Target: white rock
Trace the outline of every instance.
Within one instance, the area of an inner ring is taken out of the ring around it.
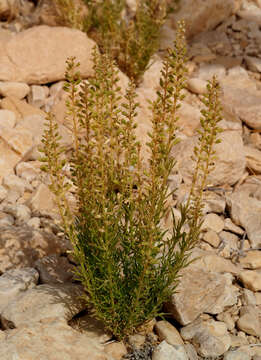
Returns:
[[[153,352],[152,356],[152,360],[164,360],[168,359],[183,360],[188,360],[188,357],[186,353],[185,349],[183,345],[171,345],[166,342],[167,341],[162,341],[156,348]]]
[[[5,97],[13,96],[19,99],[23,99],[25,97],[29,94],[30,88],[26,83],[18,82],[0,82],[0,96],[1,94],[4,98]]]
[[[39,275],[35,269],[31,268],[25,268],[21,269],[13,269],[5,272],[0,278],[0,314],[5,307],[21,293],[27,290],[27,289],[31,289],[35,287],[38,281]]]
[[[31,88],[30,92],[28,96],[28,103],[31,104],[31,105],[39,108],[43,106],[48,95],[49,90],[48,87],[44,86],[36,85],[32,85]],[[46,90],[47,87],[47,92]]]

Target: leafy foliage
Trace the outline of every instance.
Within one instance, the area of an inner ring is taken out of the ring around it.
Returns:
[[[67,202],[68,181],[62,173],[64,162],[60,157],[63,151],[59,144],[59,136],[51,114],[47,119],[49,124],[42,141],[45,167],[52,179],[51,189],[56,195],[65,232],[73,244],[75,260],[78,264],[76,275],[87,291],[86,302],[94,308],[96,315],[119,340],[136,331],[139,326],[161,314],[162,305],[176,289],[179,281],[179,271],[189,264],[190,251],[198,240],[201,224],[202,194],[212,162],[214,152],[213,147],[219,130],[217,124],[220,119],[220,108],[218,100],[218,85],[215,78],[209,84],[205,102],[206,108],[203,113],[199,144],[195,149],[195,171],[188,203],[181,208],[181,219],[173,219],[173,234],[167,235],[161,221],[170,209],[166,202],[172,194],[168,188],[168,180],[175,163],[170,151],[177,142],[176,134],[178,118],[176,114],[183,96],[182,91],[185,85],[186,66],[184,24],[180,23],[177,38],[165,61],[156,100],[151,103],[151,116],[152,128],[147,146],[150,152],[149,164],[145,165],[141,157],[141,146],[135,136],[137,110],[139,105],[136,101],[135,86],[131,81],[124,98],[120,94],[117,72],[114,62],[108,54],[100,55],[95,48],[93,52],[94,76],[88,81],[82,81],[77,70],[79,65],[73,57],[67,61],[67,68],[65,89],[69,96],[67,105],[73,140],[73,154],[70,159],[71,175],[77,200],[77,209],[73,213]]]

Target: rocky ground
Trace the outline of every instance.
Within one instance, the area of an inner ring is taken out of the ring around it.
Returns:
[[[178,14],[172,15],[163,28],[160,49],[137,91],[141,109],[138,115],[138,136],[144,144],[150,121],[146,98],[153,99],[157,86],[165,48],[171,44],[175,35],[175,22],[177,18],[186,18],[188,29],[189,78],[186,94],[180,113],[180,136],[182,140],[173,151],[177,160],[177,170],[172,176],[170,186],[178,188],[172,204],[174,209],[185,199],[191,179],[191,155],[196,138],[195,131],[200,124],[201,95],[205,91],[206,81],[216,74],[222,87],[223,126],[222,143],[216,146],[217,158],[215,171],[211,175],[211,185],[205,192],[206,203],[202,239],[192,256],[199,258],[184,271],[179,290],[165,307],[171,315],[167,321],[155,320],[143,331],[128,340],[136,348],[125,357],[133,360],[144,359],[162,360],[169,359],[194,360],[198,359],[261,360],[261,80],[261,0],[213,0],[208,2],[201,0],[182,0],[183,4]],[[68,124],[64,122],[65,111],[63,85],[66,57],[75,55],[81,63],[81,72],[86,79],[92,72],[91,49],[95,43],[78,30],[53,26],[53,18],[49,17],[43,2],[18,0],[0,2],[0,108],[0,325],[0,351],[2,360],[120,360],[127,352],[126,345],[113,341],[110,334],[104,332],[102,325],[88,313],[78,295],[84,293],[81,287],[73,278],[69,253],[70,247],[59,227],[57,211],[45,177],[40,170],[38,146],[44,129],[45,111],[51,110],[56,114],[63,142],[69,149],[71,142]],[[121,88],[126,89],[128,78],[120,72]],[[166,226],[170,226],[170,219],[166,217]],[[73,194],[69,195],[73,204]]]

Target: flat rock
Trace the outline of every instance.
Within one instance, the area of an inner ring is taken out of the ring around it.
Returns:
[[[73,329],[62,321],[50,318],[39,322],[28,323],[28,324],[13,330],[7,331],[5,333],[5,338],[0,340],[0,346],[1,360],[19,359],[28,360],[42,359],[55,360],[73,360],[71,359],[84,360],[88,359],[97,360],[113,360],[112,356],[106,355],[103,351],[103,347],[94,340],[89,338],[88,335],[83,334]]]
[[[248,195],[246,192],[241,191],[237,191],[226,197],[226,198],[231,218],[236,225],[240,225],[246,230],[248,238],[253,248],[259,248],[261,245],[261,201]]]
[[[83,77],[89,77],[92,73],[92,64],[91,57],[92,49],[95,45],[94,41],[89,39],[86,34],[78,30],[65,27],[51,27],[43,25],[33,27],[18,33],[9,40],[8,43],[4,42],[0,43],[2,50],[0,58],[0,80],[24,82],[28,84],[43,84],[58,81],[64,79],[67,58],[74,55],[81,64],[80,70]]]
[[[209,272],[200,269],[190,268],[183,272],[177,292],[172,295],[171,301],[166,304],[167,311],[171,312],[172,316],[182,325],[187,325],[196,319],[200,314],[204,313],[217,314],[222,312],[226,306],[231,306],[236,303],[238,294],[236,288],[232,284],[228,282],[226,276],[217,273]]]
[[[183,339],[192,341],[193,345],[196,347],[198,354],[204,357],[216,357],[222,355],[229,349],[231,342],[229,334],[226,327],[225,323],[216,321],[211,319],[205,321],[199,320],[195,321],[187,326],[182,328],[180,333]]]
[[[3,310],[1,314],[2,322],[7,329],[10,321],[15,327],[19,327],[25,324],[29,324],[33,322],[39,322],[47,318],[56,317],[66,322],[72,319],[77,314],[85,308],[85,302],[80,297],[83,293],[79,286],[68,284],[58,284],[52,285],[48,284],[44,284],[28,290],[11,301]]]

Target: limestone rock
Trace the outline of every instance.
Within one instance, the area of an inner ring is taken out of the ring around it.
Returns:
[[[30,131],[18,125],[18,126],[14,128],[10,128],[2,126],[0,128],[0,135],[3,140],[7,143],[10,148],[11,149],[22,157],[28,152],[30,151],[34,144],[33,139],[33,137]]]
[[[183,325],[186,325],[195,320],[198,316],[204,312],[212,314],[217,314],[222,312],[226,306],[231,306],[237,302],[237,291],[235,287],[227,283],[227,278],[223,275],[194,268],[190,268],[183,272],[178,289],[177,287],[178,292],[173,294],[170,302],[166,303],[166,308],[179,323]]]
[[[1,109],[0,112],[0,125],[6,127],[13,128],[15,126],[16,122],[16,115],[13,111]]]
[[[237,132],[231,131],[225,131],[220,135],[221,143],[215,146],[217,160],[215,161],[216,165],[214,170],[209,174],[209,183],[214,186],[227,184],[232,185],[242,177],[245,167],[245,159],[243,151],[243,144],[241,136]],[[197,143],[197,137],[192,137],[182,141],[173,148],[173,156],[177,162],[177,166],[185,182],[186,183],[190,183],[192,178],[192,172],[194,167],[194,163],[191,158],[194,147]],[[230,146],[233,142],[233,147]]]
[[[30,88],[26,83],[18,82],[0,82],[0,95],[4,96],[2,97],[7,97],[11,96],[15,97],[19,99],[23,99],[25,97],[29,94]]]
[[[69,243],[64,239],[59,239],[55,236],[42,230],[36,230],[24,225],[19,227],[9,226],[0,227],[0,256],[1,260],[0,265],[0,271],[3,272],[12,268],[32,267],[34,265],[35,261],[47,255],[64,253],[66,250],[70,249]]]
[[[206,321],[198,320],[186,326],[181,329],[181,335],[184,340],[191,340],[200,355],[204,357],[216,357],[221,355],[225,353],[229,349],[231,342],[225,323],[216,321],[212,319]]]
[[[33,322],[39,322],[48,318],[53,317],[59,318],[60,320],[67,321],[71,320],[74,316],[84,309],[85,303],[80,297],[83,294],[81,290],[78,286],[70,284],[60,284],[50,285],[44,284],[28,290],[11,301],[3,310],[1,314],[3,324],[13,323],[15,327],[19,327],[25,324],[29,324]]]
[[[46,214],[50,215],[55,218],[59,218],[59,211],[57,206],[55,202],[55,197],[54,195],[45,184],[42,183],[32,194],[32,196],[30,197],[26,203],[26,205],[30,207],[33,212],[41,212],[42,214]]]
[[[248,334],[253,335],[259,337],[261,336],[261,317],[260,319],[258,308],[255,306],[245,306],[241,308],[240,313],[240,317],[237,322],[237,327],[241,330]]]
[[[159,360],[172,359],[172,358],[176,360],[188,360],[188,357],[186,353],[185,349],[183,345],[171,345],[166,342],[167,341],[162,341],[156,348],[153,352],[152,356],[152,360]]]
[[[25,360],[41,359],[43,356],[49,360],[73,360],[71,359],[84,360],[88,359],[97,360],[113,360],[112,356],[106,355],[103,351],[103,347],[94,340],[90,339],[86,335],[76,331],[62,321],[58,321],[57,318],[51,318],[38,322],[28,323],[27,325],[5,332],[5,338],[0,340],[0,351],[2,360],[10,360],[10,358],[19,358]]]
[[[246,164],[247,168],[255,174],[260,174],[261,172],[261,151],[257,149],[253,148],[249,146],[244,146],[244,150],[246,158]]]
[[[39,115],[45,118],[46,114],[41,110],[32,106],[29,104],[24,100],[19,100],[18,98],[11,96],[5,98],[0,102],[0,106],[2,109],[9,110],[15,113],[17,121],[19,121],[24,118],[28,116],[37,115]]]
[[[251,128],[259,130],[261,129],[261,121],[259,117],[260,109],[260,99],[261,91],[256,89],[253,83],[248,79],[243,80],[239,81],[239,79],[227,82],[223,82],[223,94],[224,92],[223,100],[224,104],[229,107],[234,111],[236,115],[240,117],[242,121],[248,125]],[[237,77],[241,77],[240,72]]]
[[[259,251],[248,251],[244,257],[240,258],[240,264],[244,267],[242,268],[251,269],[260,269],[261,267],[261,252]]]
[[[230,215],[234,223],[241,226],[246,230],[248,238],[253,248],[259,248],[261,245],[261,201],[247,195],[249,194],[242,191],[237,191],[232,194],[226,197],[227,203],[230,213]]]
[[[20,269],[13,269],[6,272],[0,277],[0,314],[5,307],[21,293],[36,286],[39,276],[38,272],[32,268],[24,268]]]
[[[204,80],[199,78],[190,78],[188,81],[188,85],[187,85],[189,90],[194,93],[199,94],[204,94],[206,91],[207,81]]]
[[[155,326],[155,330],[158,336],[161,341],[165,340],[168,344],[173,345],[183,345],[184,343],[179,333],[176,328],[167,321],[161,320],[162,321],[158,321]]]
[[[11,174],[4,177],[2,182],[3,186],[9,190],[12,190],[18,192],[21,197],[25,191],[32,191],[32,187],[31,186],[26,180],[22,179],[17,176],[13,174]]]
[[[10,148],[6,142],[0,136],[0,151],[1,155],[0,162],[0,181],[5,176],[10,174],[14,174],[14,169],[15,167],[21,159],[21,155],[18,154]]]
[[[243,284],[246,288],[251,290],[255,292],[257,291],[261,291],[261,271],[259,270],[245,270],[241,272],[240,271],[239,278]]]
[[[224,221],[217,215],[213,213],[209,214],[207,214],[202,225],[202,230],[211,230],[216,232],[217,233],[221,232],[223,230],[224,226]]]
[[[241,1],[233,0],[228,3],[225,3],[221,0],[206,1],[200,0],[186,0],[182,2],[182,3],[178,12],[172,15],[173,23],[176,23],[179,19],[184,19],[186,23],[187,35],[189,38],[201,32],[206,31],[212,29],[221,22],[228,17],[233,13],[238,10]],[[212,14],[212,16],[208,15]]]
[[[89,77],[92,73],[92,68],[91,53],[95,43],[86,36],[86,34],[78,30],[65,27],[50,27],[44,25],[40,26],[36,26],[21,32],[16,35],[7,43],[3,43],[0,45],[2,49],[0,60],[0,80],[9,81],[17,81],[24,82],[28,84],[42,84],[64,79],[64,75],[66,67],[66,61],[68,57],[73,56],[81,63],[80,70],[83,77]]]
[[[247,352],[243,351],[240,349],[234,349],[236,350],[231,350],[225,353],[223,359],[226,360],[251,360],[251,356]]]
[[[181,107],[178,111],[177,114],[179,117],[179,121],[178,119],[177,124],[180,128],[180,131],[187,136],[191,136],[195,134],[195,130],[200,127],[200,122],[201,114],[200,110],[196,107],[189,104],[184,101],[183,101],[181,105]]]

